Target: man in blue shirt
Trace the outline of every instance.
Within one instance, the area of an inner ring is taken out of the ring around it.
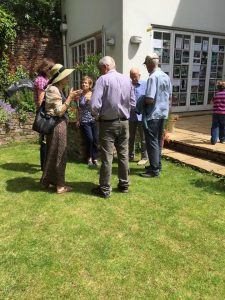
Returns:
[[[146,173],[140,174],[143,177],[147,178],[158,177],[161,170],[161,156],[162,140],[165,122],[168,117],[169,109],[169,105],[172,94],[172,89],[171,82],[169,76],[162,71],[158,66],[159,62],[159,56],[155,53],[151,53],[146,56],[144,64],[145,64],[149,73],[149,79],[148,77],[146,92],[144,97],[139,98],[136,109],[140,113],[142,113],[142,121],[145,134],[148,156],[150,161],[150,165],[147,169]]]
[[[135,138],[137,130],[138,129],[139,134],[141,142],[141,160],[136,164],[140,165],[143,165],[147,163],[148,159],[148,157],[146,147],[145,137],[142,125],[142,115],[137,115],[135,111],[135,108],[133,108],[130,113],[129,126],[129,161],[134,161],[135,155]],[[132,68],[130,71],[130,76],[134,89],[136,101],[137,101],[139,97],[145,95],[146,85],[146,81],[142,80],[140,80],[140,73],[138,68]]]

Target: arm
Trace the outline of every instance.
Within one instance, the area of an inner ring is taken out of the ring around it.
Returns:
[[[147,82],[146,92],[145,97],[145,104],[150,105],[154,103],[156,94],[156,81],[154,77],[154,79],[150,77]]]
[[[103,81],[101,77],[96,81],[96,82],[93,93],[92,94],[90,102],[91,112],[94,117],[97,118],[101,109],[102,105],[102,98],[104,90],[103,83]]]
[[[79,91],[73,91],[71,90],[64,104],[62,102],[62,97],[57,87],[53,86],[50,86],[46,91],[46,111],[53,115],[61,117],[62,116],[63,116],[70,104],[70,102],[76,98]]]
[[[37,103],[36,104],[38,109],[40,107],[43,101],[45,95],[45,91],[41,89],[38,89],[37,92]]]

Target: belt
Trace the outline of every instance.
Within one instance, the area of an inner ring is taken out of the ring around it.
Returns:
[[[125,118],[116,118],[114,119],[109,119],[111,120],[105,119],[107,120],[101,119],[98,121],[102,122],[109,122],[122,121],[126,121],[129,119]]]

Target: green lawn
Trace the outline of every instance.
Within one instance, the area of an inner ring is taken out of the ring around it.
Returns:
[[[58,195],[53,192],[48,192],[40,189],[39,183],[40,175],[38,145],[24,143],[0,147],[0,299],[100,299],[104,300],[113,299],[225,299],[225,184],[222,180],[164,160],[162,178],[146,179],[137,175],[142,170],[135,163],[131,163],[131,185],[129,194],[116,193],[117,178],[116,180],[117,168],[113,165],[113,192],[111,198],[107,199],[96,198],[90,194],[91,187],[98,183],[98,170],[88,169],[86,165],[70,161],[67,166],[67,180],[75,188],[72,193]]]

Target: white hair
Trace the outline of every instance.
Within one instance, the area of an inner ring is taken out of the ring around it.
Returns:
[[[105,56],[99,60],[99,65],[105,65],[109,66],[109,69],[115,69],[115,62],[113,58],[109,56]]]

